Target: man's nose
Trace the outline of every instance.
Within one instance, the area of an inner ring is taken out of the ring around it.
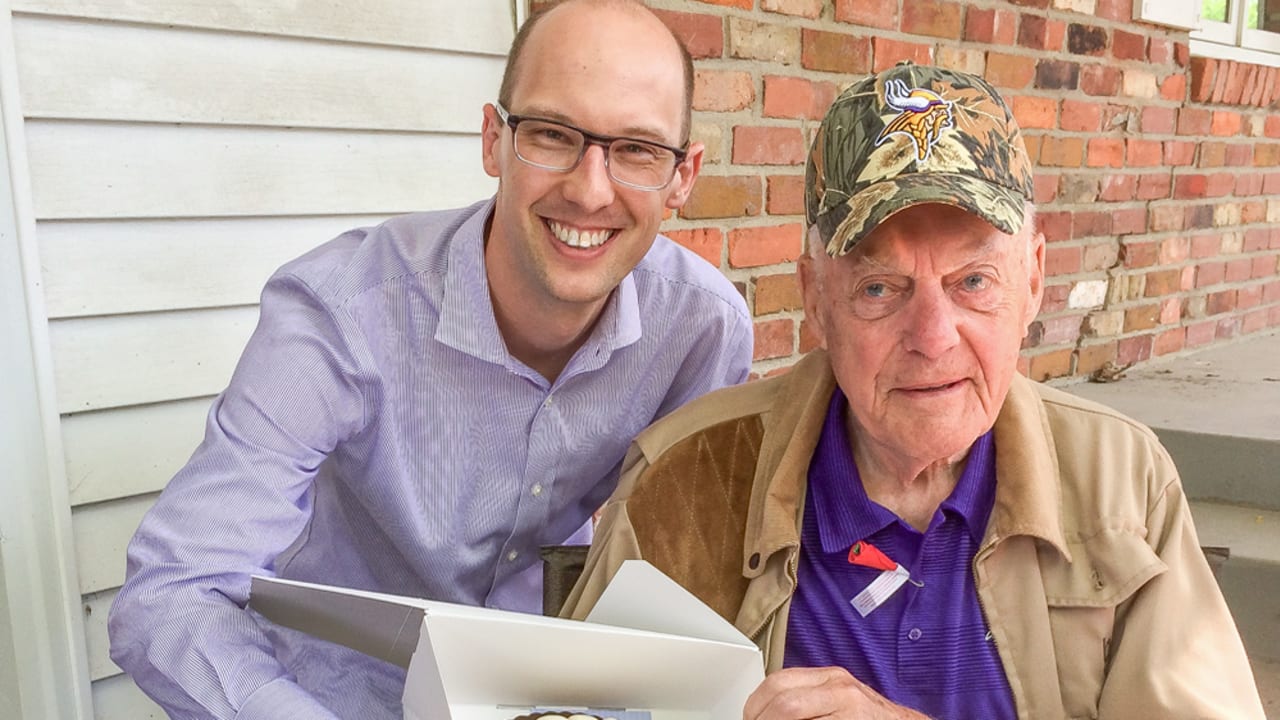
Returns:
[[[616,189],[607,169],[607,149],[599,145],[588,144],[583,156],[577,167],[566,175],[564,197],[589,212],[596,211],[614,202]]]
[[[957,327],[959,320],[957,309],[945,289],[939,286],[921,286],[917,285],[908,303],[907,326],[905,342],[908,350],[919,353],[930,359],[937,359],[959,343],[959,333]]]

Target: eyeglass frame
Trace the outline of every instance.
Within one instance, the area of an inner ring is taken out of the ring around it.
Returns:
[[[688,143],[683,147],[675,147],[651,140],[624,136],[612,136],[593,133],[568,123],[543,117],[513,114],[506,110],[501,103],[495,102],[494,107],[500,119],[513,132],[513,145],[518,159],[530,166],[554,172],[569,173],[579,167],[589,147],[594,145],[602,148],[605,166],[609,177],[612,181],[624,186],[645,191],[659,190],[669,185],[674,178],[679,167],[688,157]],[[526,121],[540,122],[562,127],[580,134],[584,140],[577,159],[569,167],[559,168],[530,161],[521,155],[515,143],[518,125]],[[671,152],[675,158],[670,177],[663,184],[655,186],[638,185],[618,178],[614,175],[609,162],[611,145],[619,140],[640,143],[660,148]]]

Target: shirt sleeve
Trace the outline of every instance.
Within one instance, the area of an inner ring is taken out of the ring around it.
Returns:
[[[245,609],[252,575],[274,575],[274,560],[300,536],[311,517],[311,485],[320,464],[340,441],[357,433],[365,422],[369,381],[347,339],[356,335],[300,279],[280,273],[264,288],[258,324],[225,391],[214,402],[208,416],[204,440],[144,518],[128,549],[126,582],[114,602],[109,619],[112,659],[172,716],[187,718],[334,717],[297,685],[277,659],[255,616]]]

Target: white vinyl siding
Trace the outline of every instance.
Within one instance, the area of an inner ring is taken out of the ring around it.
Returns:
[[[491,194],[496,186],[480,166],[481,105],[495,99],[518,4],[507,0],[381,0],[375,3],[335,3],[328,0],[9,0],[29,176],[72,529],[95,719],[164,717],[107,657],[106,613],[124,574],[124,549],[143,512],[199,442],[210,398],[223,388],[256,319],[257,295],[272,269],[348,228],[374,223],[393,213],[464,205]]]

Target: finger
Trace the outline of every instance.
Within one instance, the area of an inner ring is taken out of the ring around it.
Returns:
[[[777,671],[769,675],[749,697],[744,707],[744,720],[752,720],[765,716],[766,709],[775,704],[779,697],[790,694],[801,696],[807,695],[813,690],[833,683],[838,684],[850,681],[861,686],[845,669],[836,667],[825,667],[821,668],[790,668]]]

